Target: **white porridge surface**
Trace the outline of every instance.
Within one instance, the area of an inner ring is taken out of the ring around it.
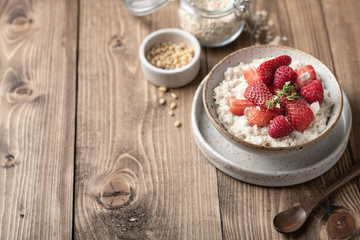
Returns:
[[[304,143],[313,139],[321,133],[326,127],[327,120],[330,116],[331,110],[333,103],[329,95],[329,91],[324,88],[324,99],[319,110],[318,104],[314,103],[310,106],[314,113],[315,118],[306,130],[302,133],[294,130],[291,134],[285,137],[277,139],[271,138],[268,133],[268,125],[264,127],[251,126],[247,118],[245,109],[245,115],[241,116],[234,115],[230,112],[230,108],[227,101],[232,97],[240,99],[245,99],[243,94],[248,85],[244,78],[243,71],[248,68],[251,67],[257,68],[261,63],[269,59],[257,59],[247,64],[241,63],[237,66],[228,68],[224,74],[225,79],[214,89],[214,96],[217,109],[218,118],[223,125],[229,132],[237,137],[246,141],[257,145],[275,147],[280,147],[291,146]],[[290,66],[295,70],[305,64],[293,61]],[[317,75],[317,79],[321,80]]]

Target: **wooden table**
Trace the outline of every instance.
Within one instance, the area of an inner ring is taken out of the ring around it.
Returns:
[[[343,156],[335,167],[316,179],[296,186],[279,188],[266,188],[243,183],[224,174],[206,160],[196,146],[190,124],[190,111],[194,93],[201,80],[220,59],[238,49],[252,45],[256,42],[248,33],[244,33],[233,43],[223,48],[203,48],[200,73],[190,85],[170,91],[178,95],[175,117],[168,117],[168,106],[159,106],[158,101],[162,95],[154,85],[147,82],[141,71],[138,56],[138,46],[149,33],[161,28],[178,27],[177,12],[179,2],[172,2],[156,13],[143,17],[132,17],[119,0],[32,0],[2,0],[0,4],[0,117],[0,239],[261,239],[328,239],[326,224],[332,213],[340,211],[349,212],[356,220],[356,229],[349,239],[360,239],[360,184],[358,178],[339,190],[316,208],[304,228],[291,235],[278,234],[272,226],[272,219],[277,212],[297,203],[301,203],[321,192],[337,179],[359,159],[360,123],[360,35],[359,18],[360,0],[306,0],[254,1],[253,10],[267,9],[275,24],[274,35],[287,36],[288,40],[280,43],[308,52],[319,59],[335,73],[352,106],[353,120],[350,142]],[[183,123],[179,129],[172,126],[177,118]],[[168,93],[165,97],[170,103],[171,99]]]

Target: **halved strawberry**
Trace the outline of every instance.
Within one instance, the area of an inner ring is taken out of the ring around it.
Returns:
[[[324,97],[324,91],[322,83],[321,84],[320,80],[315,79],[306,85],[301,88],[300,91],[301,94],[304,99],[305,100],[310,104],[317,101],[320,103],[318,104],[322,104]]]
[[[255,104],[245,99],[243,99],[229,98],[229,102],[230,112],[235,115],[240,116],[244,115],[244,110],[249,107],[253,107],[256,106]]]
[[[286,66],[290,65],[291,61],[291,60],[290,56],[286,55],[283,55],[276,58],[266,61],[260,65],[257,69],[257,71],[260,77],[260,80],[264,82],[267,86],[271,86],[273,84],[274,76],[276,69],[280,67],[281,66],[286,65]]]
[[[287,136],[291,133],[293,132],[293,128],[283,115],[279,115],[281,116],[276,116],[270,123],[268,130],[269,136],[273,138],[281,138]]]
[[[285,105],[285,112],[288,120],[295,130],[299,132],[303,132],[311,123],[314,119],[315,118],[313,112],[306,104],[299,100],[289,100],[285,99],[281,102]]]
[[[254,107],[250,109],[247,115],[247,116],[251,126],[256,125],[259,127],[263,127],[270,123],[270,121],[280,114],[279,113],[275,111],[269,110],[265,108],[259,107]]]
[[[274,98],[274,96],[270,91],[268,87],[263,83],[259,81],[251,83],[245,90],[244,93],[244,97],[251,102],[259,106],[267,109],[268,107],[268,101],[269,101]],[[273,111],[279,112],[279,114],[283,114],[284,111],[283,106],[279,105],[275,107],[274,106]]]
[[[259,80],[259,76],[255,68],[251,67],[248,68],[244,70],[244,76],[245,80],[248,84],[252,84],[250,83],[255,82]]]
[[[314,69],[311,65],[305,65],[301,67],[295,70],[295,71],[297,74],[297,78],[296,83],[299,89],[303,86],[309,83],[315,79],[316,79],[316,73]]]

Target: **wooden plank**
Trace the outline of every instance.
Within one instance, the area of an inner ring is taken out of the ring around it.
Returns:
[[[140,70],[138,55],[138,47],[147,34],[157,29],[168,27],[177,27],[177,3],[171,3],[161,10],[145,17],[130,16],[120,1],[104,0],[105,1],[85,0],[80,3],[79,78],[77,132],[75,220],[75,238],[83,239],[221,239],[221,227],[217,187],[216,170],[201,154],[197,148],[192,136],[190,124],[190,114],[192,99],[197,86],[205,74],[205,65],[197,79],[191,84],[183,88],[171,90],[179,96],[178,100],[172,99],[169,93],[161,94],[156,87],[147,82]],[[168,117],[168,109],[170,101],[177,101],[174,118]],[[168,103],[165,107],[158,104],[158,99],[164,95]],[[182,122],[182,126],[176,129],[173,125],[177,118]]]
[[[359,46],[360,42],[360,31],[358,24],[360,17],[356,12],[360,9],[360,2],[355,0],[349,0],[340,2],[332,1],[323,1],[324,10],[327,26],[332,54],[334,60],[335,70],[338,80],[349,99],[352,108],[353,120],[353,126],[351,136],[351,144],[353,151],[354,159],[359,159],[360,153],[360,149],[356,146],[360,139],[360,128],[356,127],[360,125],[360,118],[359,97],[360,87],[358,83],[358,80],[360,73],[359,65],[360,61],[360,50]]]
[[[77,1],[49,1],[37,0],[29,1],[1,1],[0,10],[0,128],[0,239],[70,239],[72,234],[74,151],[74,145],[76,62],[77,10]]]
[[[329,198],[315,209],[311,217],[303,229],[296,233],[288,235],[279,234],[272,226],[272,219],[279,211],[295,204],[304,202],[326,188],[330,184],[336,180],[342,173],[352,165],[352,151],[348,149],[337,165],[322,176],[312,181],[297,186],[280,188],[265,188],[243,183],[219,172],[219,194],[223,225],[224,239],[323,239],[328,237],[326,231],[326,223],[329,217],[334,211],[347,210],[358,220],[359,212],[358,208],[359,192],[355,182],[346,186],[335,195]],[[281,43],[307,52],[318,58],[333,71],[332,51],[335,47],[330,48],[326,29],[331,28],[335,36],[339,27],[335,27],[335,22],[338,23],[337,13],[342,3],[337,3],[337,7],[332,6],[332,10],[328,15],[334,23],[332,27],[325,25],[322,4],[318,1],[296,1],[285,0],[281,1],[256,1],[255,10],[266,9],[274,23],[274,35],[287,37],[288,41]],[[207,60],[210,68],[228,53],[240,48],[253,45],[255,41],[250,37],[248,33],[244,33],[238,40],[233,43],[226,49],[208,49],[207,54]],[[347,15],[351,8],[353,18],[349,24],[356,22],[356,10],[348,2],[348,11],[342,12],[343,17]],[[357,71],[356,62],[352,62],[353,72]],[[337,52],[339,56],[338,61],[342,61],[344,56]],[[351,41],[350,37],[346,39],[342,39],[343,43]],[[327,0],[322,3],[327,6],[331,5]],[[337,46],[338,51],[342,50]],[[337,35],[339,40],[341,35]],[[356,88],[352,92],[355,94]],[[351,56],[350,49],[348,53]]]
[[[360,18],[358,11],[360,8],[360,1],[350,0],[339,2],[331,0],[332,1],[322,1],[324,14],[328,32],[331,51],[335,68],[335,73],[340,84],[347,95],[351,106],[353,118],[353,125],[350,137],[351,155],[353,161],[348,161],[347,165],[341,168],[341,172],[346,169],[354,163],[359,161],[360,151],[358,144],[360,141],[360,99],[359,95],[360,89],[358,82],[358,78],[360,74],[359,66],[360,60],[360,29],[358,25]],[[356,222],[360,223],[360,198],[359,177],[357,179],[343,187],[335,197],[335,201],[338,205],[342,206],[354,217]],[[360,229],[358,225],[354,233],[348,239],[356,239],[360,238]]]

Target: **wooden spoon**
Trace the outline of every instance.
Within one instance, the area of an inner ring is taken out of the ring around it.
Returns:
[[[306,203],[296,206],[290,208],[284,211],[279,213],[274,217],[273,222],[274,228],[278,231],[284,233],[289,233],[294,232],[300,228],[303,225],[315,206],[323,199],[340,187],[354,178],[360,175],[360,162],[357,162],[351,169],[322,193],[313,199]]]

